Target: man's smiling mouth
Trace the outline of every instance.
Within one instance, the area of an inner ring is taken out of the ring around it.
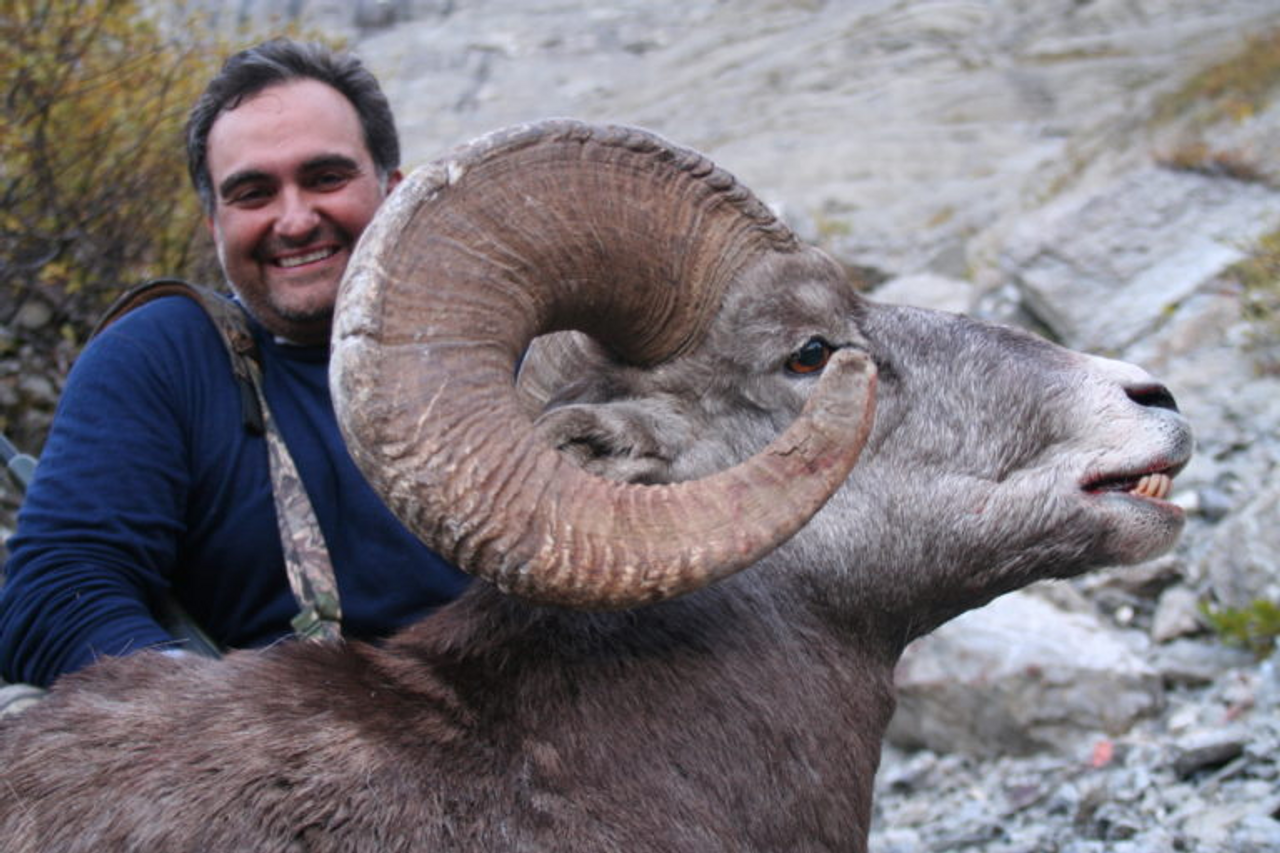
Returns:
[[[327,247],[296,255],[277,258],[274,262],[277,266],[287,269],[322,260],[337,254],[338,249],[334,247]]]

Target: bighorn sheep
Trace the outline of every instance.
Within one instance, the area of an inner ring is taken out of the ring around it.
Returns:
[[[0,838],[7,850],[676,851],[864,851],[880,740],[893,710],[893,668],[905,644],[959,613],[1037,579],[1148,559],[1172,546],[1184,519],[1167,498],[1170,480],[1190,457],[1191,433],[1166,390],[1137,368],[1064,350],[1027,334],[941,313],[876,304],[861,296],[834,260],[801,243],[746,190],[704,158],[640,130],[556,120],[496,132],[415,173],[391,197],[362,240],[340,296],[331,370],[336,404],[355,459],[405,522],[447,557],[482,578],[459,601],[380,646],[289,644],[208,661],[145,654],[102,663],[57,685],[46,703],[8,723],[0,736]],[[591,334],[542,337],[525,360],[519,390],[511,377],[533,338],[568,328]]]

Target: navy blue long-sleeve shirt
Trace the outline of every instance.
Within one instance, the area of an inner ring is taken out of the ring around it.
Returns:
[[[72,369],[32,485],[20,510],[0,599],[0,676],[43,685],[98,658],[173,642],[150,613],[158,596],[168,588],[215,640],[229,647],[258,647],[287,635],[298,608],[288,586],[273,503],[265,440],[244,429],[239,395],[221,339],[201,308],[185,296],[152,301],[118,320],[88,346]],[[420,543],[387,510],[355,467],[339,435],[327,384],[328,347],[298,347],[276,342],[254,325],[264,361],[265,394],[314,507],[335,568],[347,637],[381,638],[459,595],[467,578]]]

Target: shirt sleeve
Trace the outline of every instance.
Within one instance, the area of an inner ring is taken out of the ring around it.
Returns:
[[[103,655],[119,655],[173,641],[151,615],[151,604],[167,589],[182,531],[189,481],[182,397],[189,390],[182,374],[182,356],[172,351],[175,329],[157,333],[157,322],[190,319],[188,312],[161,300],[119,320],[84,351],[70,374],[33,481],[20,510],[0,598],[0,672],[7,680],[46,685],[62,674],[83,667]]]

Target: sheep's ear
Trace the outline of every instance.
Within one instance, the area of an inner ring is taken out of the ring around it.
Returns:
[[[538,419],[536,426],[543,438],[591,473],[613,480],[647,484],[669,482],[672,454],[669,440],[664,442],[661,416],[633,401],[598,404],[571,404],[549,410]]]

